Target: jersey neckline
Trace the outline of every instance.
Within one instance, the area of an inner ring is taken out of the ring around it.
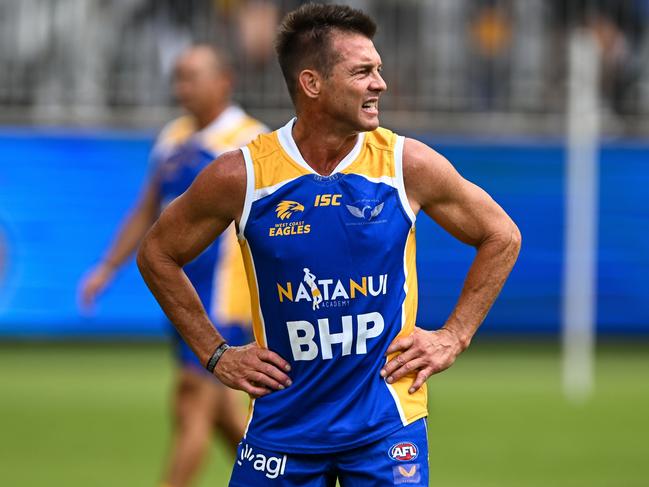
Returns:
[[[277,131],[279,143],[289,157],[297,164],[302,167],[310,173],[318,176],[322,178],[329,178],[341,172],[352,164],[358,157],[362,149],[365,136],[364,132],[358,133],[355,145],[347,155],[343,158],[329,175],[323,175],[314,170],[305,160],[299,150],[292,134],[292,128],[298,117],[294,117],[287,123]]]
[[[233,104],[228,106],[214,119],[206,126],[202,129],[196,132],[198,134],[204,134],[227,130],[244,118],[246,114],[239,106]]]

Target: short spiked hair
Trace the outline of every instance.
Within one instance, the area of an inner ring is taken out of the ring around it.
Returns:
[[[361,34],[372,40],[376,32],[377,27],[375,23],[368,15],[361,11],[348,6],[308,3],[289,13],[285,16],[279,28],[275,46],[280,66],[286,82],[290,96],[295,104],[297,91],[297,78],[300,71],[308,67],[315,68],[326,77],[330,75],[333,67],[338,60],[336,54],[331,48],[331,33],[335,30]]]

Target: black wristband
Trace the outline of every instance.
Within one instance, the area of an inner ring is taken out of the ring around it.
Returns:
[[[208,361],[205,367],[210,373],[214,372],[215,367],[225,351],[231,347],[225,342],[218,346]]]

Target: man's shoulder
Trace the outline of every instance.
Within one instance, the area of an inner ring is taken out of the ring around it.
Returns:
[[[180,197],[188,211],[222,217],[229,220],[234,219],[242,207],[246,192],[246,172],[241,151],[237,150],[222,154],[206,166],[196,177],[189,188]]]
[[[160,131],[157,140],[158,144],[171,145],[175,145],[181,143],[191,136],[196,131],[195,122],[191,116],[187,115],[182,115],[167,122]]]
[[[246,172],[243,154],[238,148],[221,154],[208,165],[204,168],[205,178],[216,184],[233,184],[237,185],[246,180]]]

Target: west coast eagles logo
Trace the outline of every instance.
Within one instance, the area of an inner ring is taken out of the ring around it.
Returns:
[[[275,210],[278,218],[284,220],[291,218],[294,213],[300,211],[301,213],[305,209],[303,205],[295,201],[287,200],[283,200],[277,205]]]
[[[301,235],[310,233],[311,229],[311,225],[304,222],[304,221],[294,217],[297,212],[304,212],[305,208],[301,203],[291,200],[283,200],[275,206],[275,212],[277,217],[280,221],[273,224],[269,229],[269,237],[288,236]]]

